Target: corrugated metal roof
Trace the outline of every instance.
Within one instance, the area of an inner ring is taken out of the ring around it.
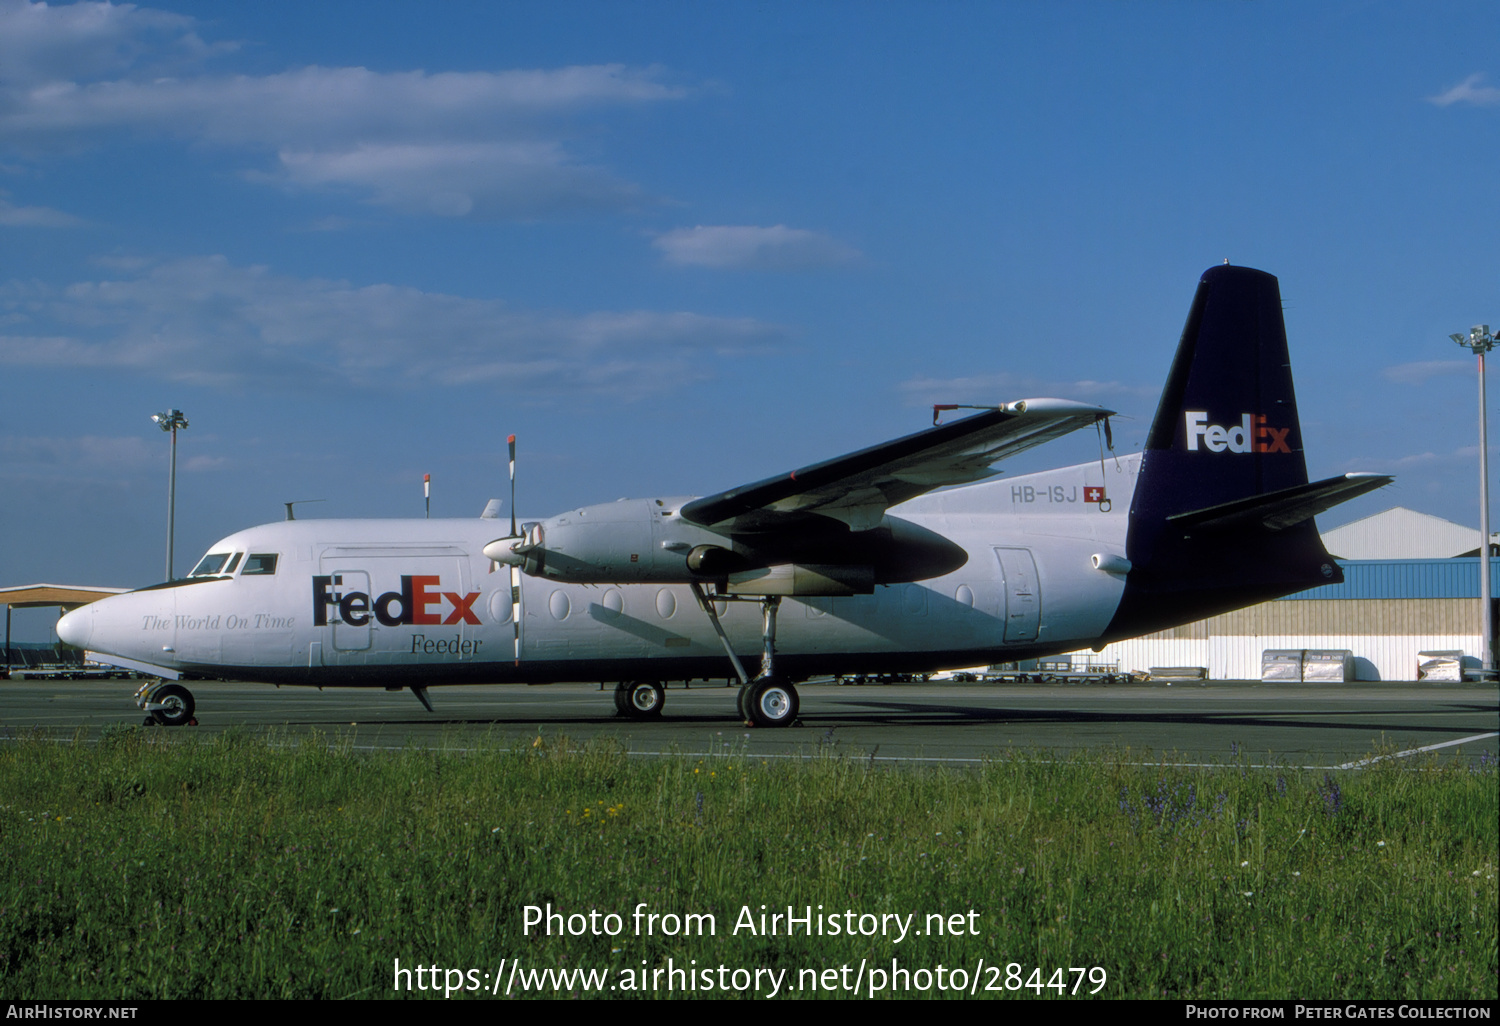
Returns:
[[[1338,561],[1346,576],[1343,583],[1313,589],[1288,596],[1281,601],[1328,599],[1479,598],[1479,558],[1469,558]],[[1491,595],[1500,598],[1500,559],[1491,559]]]
[[[129,589],[92,586],[61,586],[49,584],[36,584],[32,585],[0,588],[0,603],[14,607],[40,607],[55,606],[74,607],[83,605],[111,595],[123,593]]]

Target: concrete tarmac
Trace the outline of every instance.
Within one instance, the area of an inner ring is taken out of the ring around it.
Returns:
[[[735,719],[735,689],[718,686],[669,687],[661,719],[636,722],[616,716],[611,693],[586,684],[439,687],[428,692],[437,712],[429,713],[407,692],[360,689],[309,689],[250,683],[193,682],[199,725],[165,730],[190,736],[236,728],[290,738],[316,732],[374,750],[407,746],[458,748],[529,743],[536,737],[610,740],[634,754],[733,752],[771,759],[831,755],[887,762],[970,764],[1010,753],[1063,756],[1082,750],[1115,752],[1132,762],[1231,763],[1348,768],[1375,757],[1495,760],[1500,726],[1500,690],[1493,685],[1408,683],[1272,684],[1253,682],[1009,685],[984,684],[802,685],[800,723],[781,730],[751,729]],[[94,736],[111,724],[141,724],[143,717],[131,700],[136,681],[0,681],[0,742],[39,730],[48,737]]]

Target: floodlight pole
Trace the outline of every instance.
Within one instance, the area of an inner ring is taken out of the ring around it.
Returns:
[[[1493,653],[1493,618],[1490,577],[1490,531],[1487,442],[1487,411],[1485,355],[1499,340],[1490,331],[1488,325],[1476,325],[1470,329],[1468,336],[1453,334],[1448,337],[1473,352],[1478,357],[1479,385],[1480,496],[1481,541],[1479,562],[1482,635],[1482,672],[1486,680],[1495,668]]]
[[[173,562],[175,519],[175,487],[177,440],[177,432],[179,428],[185,429],[189,426],[187,418],[180,410],[172,409],[163,413],[153,414],[151,418],[163,431],[171,433],[171,448],[169,482],[168,532],[166,558],[166,581],[173,580]]]

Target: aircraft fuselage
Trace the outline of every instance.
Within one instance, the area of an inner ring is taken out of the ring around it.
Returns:
[[[211,548],[233,572],[207,574],[118,596],[70,614],[66,641],[176,673],[322,686],[425,686],[431,684],[718,678],[732,674],[711,622],[686,584],[627,583],[579,584],[520,573],[521,616],[517,659],[510,574],[482,554],[501,530],[497,520],[304,520],[263,525],[232,534]],[[1140,456],[1128,457],[933,493],[892,509],[892,516],[948,538],[968,556],[958,568],[934,580],[874,585],[868,594],[788,596],[778,621],[777,656],[782,672],[795,679],[826,673],[929,671],[1023,658],[1082,647],[1099,638],[1117,609],[1125,576],[1094,567],[1095,554],[1123,558],[1127,515]],[[717,607],[730,642],[743,660],[759,656],[762,616],[755,602],[720,601]]]

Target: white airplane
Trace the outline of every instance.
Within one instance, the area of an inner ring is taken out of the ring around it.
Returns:
[[[202,676],[302,685],[408,687],[430,711],[430,684],[614,681],[616,710],[634,718],[661,714],[664,680],[738,677],[740,717],[760,726],[788,726],[799,714],[796,683],[818,674],[938,671],[1094,647],[1343,579],[1314,525],[1314,515],[1392,480],[1381,475],[1353,474],[1308,483],[1276,280],[1264,272],[1224,264],[1203,274],[1143,453],[994,482],[992,463],[1073,430],[1097,424],[1107,435],[1109,409],[1051,398],[1010,402],[879,445],[714,495],[627,500],[575,509],[500,533],[493,513],[469,520],[290,520],[241,530],[212,546],[188,577],[93,602],[62,617],[57,634],[92,659],[152,675],[136,698],[151,720],[173,726],[193,721],[195,699],[179,681]]]

